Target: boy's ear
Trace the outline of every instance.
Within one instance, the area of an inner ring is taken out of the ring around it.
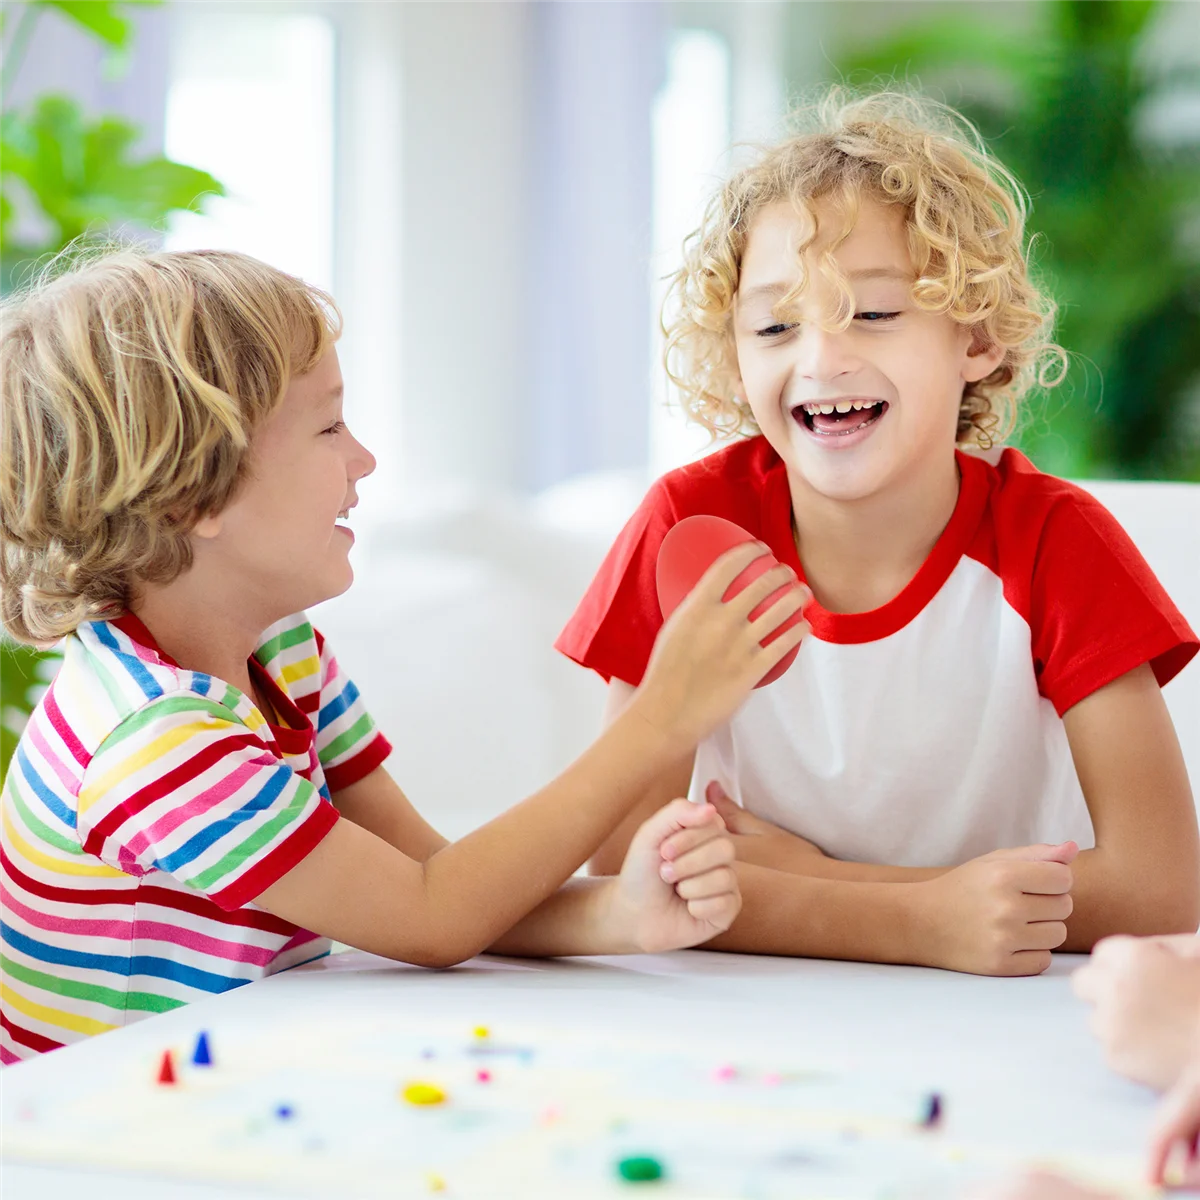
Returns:
[[[965,357],[962,375],[964,382],[971,383],[987,378],[1003,361],[1006,349],[995,345],[986,340],[981,331],[974,330]]]
[[[223,522],[221,513],[203,516],[194,524],[189,532],[193,535],[207,540],[217,537],[221,530]]]

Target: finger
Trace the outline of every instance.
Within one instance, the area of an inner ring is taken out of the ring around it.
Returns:
[[[675,893],[685,900],[705,899],[730,893],[737,893],[738,887],[736,872],[730,866],[722,866],[693,877],[681,880],[675,884]]]
[[[752,654],[753,669],[761,676],[767,673],[806,638],[811,631],[811,627],[806,620],[802,620],[772,638],[765,646],[761,645],[762,638],[755,639],[760,643]],[[771,610],[762,619],[767,621]]]
[[[1068,893],[1073,885],[1073,873],[1069,867],[1059,863],[1050,861],[1024,863],[1018,868],[1010,868],[1012,873],[1011,878],[1018,883],[1022,892],[1030,896],[1043,896],[1062,895]]]
[[[751,541],[739,545],[719,556],[707,569],[688,598],[696,601],[713,603],[721,600],[734,580],[755,560],[771,553],[770,548],[760,541]]]
[[[724,835],[712,839],[692,849],[673,861],[661,863],[660,876],[667,882],[677,882],[733,863],[736,859],[735,847],[729,837]]]
[[[1080,852],[1076,842],[1069,841],[1058,844],[1035,844],[1026,846],[1007,848],[994,852],[989,857],[1020,860],[1024,861],[1055,862],[1068,866]]]
[[[631,841],[630,852],[636,847],[639,851],[648,849],[657,853],[663,841],[676,832],[712,820],[717,814],[708,804],[693,804],[684,799],[675,799],[658,810],[639,827]]]
[[[666,864],[676,862],[696,848],[719,839],[728,840],[724,823],[715,812],[711,821],[700,827],[683,830],[673,834],[662,842],[659,854]]]
[[[1200,1127],[1200,1090],[1194,1075],[1189,1075],[1169,1093],[1161,1106],[1151,1130],[1149,1158],[1149,1181],[1162,1184],[1165,1170],[1173,1148],[1179,1144],[1189,1147]]]
[[[727,929],[734,921],[741,909],[741,897],[739,892],[687,901],[687,908],[690,916],[697,921],[709,924],[721,930]]]
[[[1057,949],[1066,940],[1067,930],[1065,923],[1058,921],[1047,920],[1033,922],[1026,925],[1021,935],[1021,950],[1046,951]]]
[[[705,789],[705,799],[724,819],[731,815],[742,811],[740,806],[732,799],[718,780],[710,780]]]
[[[1041,921],[1066,921],[1072,914],[1075,903],[1070,893],[1054,894],[1043,894],[1038,893],[1024,895],[1025,916],[1026,922],[1035,923]]]
[[[800,584],[789,589],[752,621],[747,614],[746,636],[750,641],[763,642],[785,622],[805,606],[809,593]]]
[[[1011,976],[1028,976],[1039,975],[1049,968],[1053,958],[1048,950],[1022,950],[1008,955],[1008,960],[1002,973]]]
[[[800,584],[795,573],[790,567],[777,563],[742,587],[735,595],[728,596],[725,602],[732,613],[748,619],[750,614],[765,600],[774,593],[786,589],[800,592],[802,605],[810,594],[805,586]]]

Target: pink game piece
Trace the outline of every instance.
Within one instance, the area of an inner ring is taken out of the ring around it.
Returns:
[[[712,515],[697,515],[682,519],[668,531],[660,547],[656,570],[657,593],[664,620],[668,617],[694,587],[716,558],[744,542],[757,540],[749,532],[732,522]],[[768,550],[737,576],[723,597],[726,602],[778,563]],[[798,652],[798,647],[792,650],[762,678],[755,687],[762,687],[776,680],[790,667]],[[749,615],[754,620],[785,595],[791,585],[786,584],[767,597]],[[797,611],[762,642],[764,646],[803,620],[802,611]]]
[[[737,1068],[730,1064],[725,1064],[716,1068],[713,1073],[714,1079],[719,1082],[729,1082],[736,1078],[737,1074]]]
[[[487,1083],[491,1081],[492,1077],[490,1071],[485,1069],[481,1069],[476,1072],[476,1080],[480,1083]]]

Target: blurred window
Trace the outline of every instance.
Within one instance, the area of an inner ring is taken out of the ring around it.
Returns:
[[[711,445],[705,430],[687,421],[668,392],[662,365],[662,336],[658,324],[668,276],[679,267],[683,239],[698,225],[704,202],[724,170],[730,139],[731,115],[731,55],[728,40],[713,31],[681,29],[669,38],[667,79],[656,100],[653,112],[653,246],[651,262],[653,381],[650,446],[652,472],[657,475],[704,452]]]
[[[178,161],[201,164],[225,184],[228,196],[208,200],[205,214],[179,214],[171,223],[165,242],[168,249],[215,247],[242,250],[327,289],[333,286],[333,198],[334,38],[330,21],[318,15],[233,11],[212,5],[175,6],[165,138],[166,153]]]

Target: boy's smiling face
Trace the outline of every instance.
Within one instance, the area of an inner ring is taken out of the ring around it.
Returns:
[[[808,231],[808,220],[786,201],[764,207],[752,223],[743,255],[733,317],[741,390],[761,430],[785,462],[794,481],[833,500],[856,501],[924,477],[931,468],[952,469],[963,386],[988,376],[1002,360],[1002,349],[974,347],[971,331],[948,316],[925,313],[912,302],[911,287],[917,276],[908,250],[903,209],[862,198],[857,223],[833,255],[854,294],[854,318],[846,330],[829,332],[820,325],[835,310],[838,292],[816,267],[829,239],[823,233],[806,253],[808,287],[787,313],[775,306],[800,279],[796,247]],[[830,206],[815,203],[820,230],[839,226]]]
[[[354,539],[350,529],[340,522],[357,501],[356,483],[375,468],[375,459],[351,434],[342,420],[342,380],[336,352],[331,348],[310,372],[292,379],[280,404],[254,435],[249,471],[230,504],[219,513],[202,519],[192,530],[197,564],[219,569],[229,577],[246,580],[247,599],[276,612],[275,620],[346,591],[353,579],[348,554]]]

